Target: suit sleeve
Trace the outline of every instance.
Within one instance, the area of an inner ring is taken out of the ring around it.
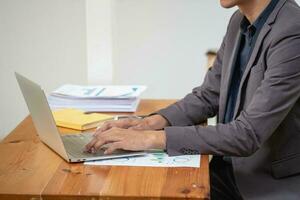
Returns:
[[[238,156],[249,156],[259,149],[260,147],[274,132],[287,115],[291,109],[299,99],[300,95],[300,34],[291,36],[282,38],[270,46],[266,60],[267,64],[267,68],[265,72],[263,81],[256,91],[250,103],[246,109],[242,110],[237,118],[231,123],[205,127],[201,126],[187,126],[183,127],[175,126],[165,128],[167,140],[167,154],[174,155],[184,154],[186,149],[203,154]],[[209,97],[205,91],[205,98],[211,97],[215,98],[213,101],[205,100],[205,104],[201,101],[200,112],[213,113],[218,93],[217,89],[210,89]],[[189,106],[183,101],[171,108],[175,110],[182,110],[183,107],[192,109],[193,105]],[[182,114],[186,124],[196,120],[194,117]],[[210,106],[209,109],[202,108],[202,104],[205,106]],[[217,61],[215,70],[217,71],[218,65],[220,61]],[[192,99],[197,97],[192,96],[186,98]],[[215,72],[215,77],[220,75]],[[202,94],[203,90],[197,89]],[[212,79],[210,74],[208,79]],[[204,95],[200,95],[202,99]]]
[[[212,67],[208,71],[205,77],[203,84],[199,87],[194,88],[190,94],[186,95],[183,99],[168,107],[157,112],[159,114],[166,118],[171,126],[185,126],[198,124],[204,121],[209,117],[212,117],[216,115],[218,111],[219,99],[220,88],[221,70],[222,60],[225,43],[223,42],[217,54],[216,59]]]

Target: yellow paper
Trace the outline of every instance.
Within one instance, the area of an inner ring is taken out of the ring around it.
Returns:
[[[94,128],[101,122],[112,119],[114,117],[110,115],[96,113],[90,114],[84,114],[84,112],[80,110],[74,109],[60,109],[62,110],[57,110],[52,112],[57,126],[58,126],[79,130],[84,130],[92,128]]]

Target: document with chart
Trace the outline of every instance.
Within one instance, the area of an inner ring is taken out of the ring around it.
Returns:
[[[50,106],[52,110],[68,108],[78,109],[82,110],[86,112],[134,112],[136,111],[140,101],[140,96],[145,90],[147,86],[137,85],[132,85],[128,86],[122,85],[91,86],[87,86],[73,85],[67,84],[60,87],[54,91],[50,93],[47,98]]]
[[[92,161],[86,162],[83,164],[90,165],[96,165],[125,166],[134,166],[155,167],[190,167],[199,168],[200,166],[200,155],[192,155],[172,156],[172,157],[167,155],[166,153],[161,151],[156,151],[158,152],[150,152],[144,156],[129,157],[106,160]]]

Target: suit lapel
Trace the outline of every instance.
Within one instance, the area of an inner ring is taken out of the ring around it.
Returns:
[[[234,118],[235,118],[238,112],[241,99],[241,91],[244,83],[248,74],[253,66],[253,64],[257,56],[262,45],[262,43],[265,37],[271,29],[271,27],[267,24],[262,28],[261,32],[260,32],[256,42],[252,53],[249,60],[242,77],[239,88],[238,95],[234,112]]]
[[[223,105],[225,106],[221,106],[222,111],[220,111],[220,122],[223,122],[224,118],[224,115],[227,103],[228,95],[229,90],[231,82],[231,79],[233,72],[237,56],[239,49],[241,37],[240,35],[240,31],[238,31],[234,44],[231,56],[228,63],[228,70],[227,68],[224,78],[225,87],[224,85],[225,90],[224,92]]]
[[[282,0],[278,2],[278,3],[266,22],[259,35],[256,42],[252,53],[241,80],[239,88],[238,95],[234,112],[234,119],[236,118],[238,113],[241,102],[241,97],[243,85],[250,71],[253,66],[254,62],[255,61],[261,47],[264,39],[271,29],[271,23],[272,25],[275,21],[276,17],[280,10],[287,0]]]

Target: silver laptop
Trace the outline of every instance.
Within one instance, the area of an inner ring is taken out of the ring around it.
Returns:
[[[87,143],[92,139],[92,133],[80,133],[74,134],[60,135],[60,134],[57,128],[44,92],[40,86],[21,75],[17,73],[15,73],[16,78],[18,82],[20,88],[22,92],[32,118],[38,134],[42,142],[43,142],[62,157],[68,162],[79,162],[95,160],[116,158],[133,156],[137,156],[144,155],[144,152],[139,152],[125,151],[121,150],[117,151],[113,154],[109,155],[104,155],[104,150],[100,150],[94,154],[84,152],[84,148]]]

